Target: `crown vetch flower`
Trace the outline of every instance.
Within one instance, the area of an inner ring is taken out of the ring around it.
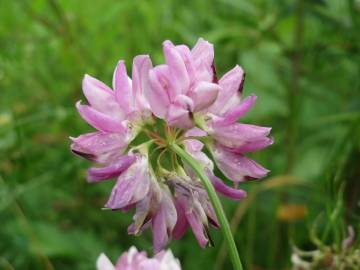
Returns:
[[[194,123],[191,118],[191,114],[202,110],[210,106],[215,100],[221,87],[216,82],[216,76],[214,66],[214,56],[213,45],[200,38],[195,47],[191,50],[185,45],[176,46],[169,41],[164,41],[163,48],[166,64],[159,65],[150,70],[149,75],[150,86],[147,93],[149,103],[154,114],[158,117],[166,120],[171,126],[175,126],[181,128],[187,128],[192,127]]]
[[[244,157],[245,153],[262,149],[273,143],[272,139],[268,137],[271,128],[239,123],[236,122],[249,111],[256,101],[256,95],[251,95],[243,100],[241,97],[246,74],[240,66],[236,66],[228,72],[218,81],[215,70],[213,46],[200,38],[195,47],[191,50],[185,45],[174,46],[170,41],[165,41],[163,46],[166,64],[157,66],[150,70],[149,74],[150,86],[148,90],[149,103],[152,110],[155,115],[166,120],[169,125],[183,128],[200,127],[205,133],[199,136],[209,135],[213,142],[211,151],[219,167],[227,177],[236,182],[243,181],[248,178],[262,178],[269,172],[254,161]],[[231,166],[222,166],[222,164],[230,162]],[[159,99],[155,98],[161,94],[165,98]]]
[[[163,45],[166,63],[153,67],[149,56],[138,56],[133,59],[132,80],[128,77],[124,62],[120,60],[114,72],[113,83],[113,90],[101,82],[87,75],[83,81],[83,90],[89,105],[76,104],[80,115],[97,130],[72,139],[71,149],[76,154],[98,164],[88,170],[88,182],[97,182],[113,178],[117,179],[105,207],[115,210],[127,211],[134,208],[135,212],[132,223],[127,230],[131,234],[137,235],[149,227],[153,232],[153,243],[155,252],[160,251],[172,237],[179,240],[190,226],[202,248],[212,243],[208,227],[219,227],[218,221],[204,186],[194,171],[172,150],[171,145],[178,145],[197,161],[208,177],[218,193],[235,200],[239,200],[246,196],[246,191],[228,186],[214,174],[215,166],[230,180],[236,184],[249,178],[262,178],[269,172],[244,154],[259,150],[271,144],[272,140],[269,136],[270,128],[236,122],[255,104],[256,96],[252,95],[244,99],[241,98],[244,81],[244,73],[241,67],[237,66],[227,73],[218,81],[215,71],[213,45],[200,38],[194,48],[190,49],[184,45],[175,45],[166,40]]]
[[[128,252],[121,255],[116,264],[116,266],[114,266],[107,256],[103,253],[98,257],[96,265],[98,270],[181,270],[180,261],[174,257],[171,250],[163,251],[157,254],[152,258],[148,258],[146,252],[139,252],[135,247],[131,247]]]

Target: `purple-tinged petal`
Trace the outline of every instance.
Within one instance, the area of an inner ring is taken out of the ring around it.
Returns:
[[[73,142],[71,145],[71,149],[74,153],[87,159],[95,161],[101,163],[107,163],[108,160],[113,160],[122,155],[123,152],[127,146],[128,142],[128,137],[122,134],[114,133],[93,132],[78,136],[77,138],[69,137]]]
[[[95,110],[91,107],[86,105],[81,105],[80,101],[78,102],[77,102],[76,106],[82,118],[92,126],[98,130],[105,132],[115,132],[122,133],[126,132],[127,127],[120,121],[115,118]]]
[[[190,129],[185,132],[185,137],[203,137],[207,136],[207,133],[203,130],[197,127],[194,127]]]
[[[220,228],[220,225],[217,219],[217,217],[214,210],[207,193],[204,189],[203,189],[198,192],[198,201],[199,201],[201,206],[207,217],[208,222],[216,228]],[[209,241],[210,239],[210,235],[207,229],[207,225],[203,228],[206,228],[205,232],[208,237]],[[207,224],[207,221],[206,223],[203,224]]]
[[[177,214],[176,210],[172,197],[172,195],[169,190],[163,190],[162,204],[164,205],[166,215],[165,216],[167,226],[168,234],[169,235],[174,228],[176,224],[177,218]]]
[[[241,182],[246,180],[249,178],[261,178],[267,175],[269,171],[258,164],[254,161],[240,154],[233,153],[228,151],[223,147],[218,144],[214,146],[213,153],[214,158],[219,169],[223,172],[226,177],[235,182]]]
[[[167,115],[166,118],[167,121],[170,126],[174,126],[180,128],[189,128],[193,126],[193,124],[190,113],[187,109],[185,109],[181,106],[175,104],[171,104],[168,109]]]
[[[85,96],[92,108],[98,111],[115,118],[119,120],[124,119],[124,113],[116,101],[114,93],[110,88],[100,81],[88,75],[85,75],[82,84],[83,91]]]
[[[205,168],[209,169],[212,171],[214,169],[214,165],[212,161],[206,154],[201,151],[204,145],[203,143],[197,140],[193,139],[188,139],[183,141],[185,148],[186,152],[187,152],[197,161]],[[197,178],[196,174],[190,166],[186,164],[186,161],[184,164],[184,168],[188,175],[192,178]]]
[[[228,148],[226,149],[230,152],[243,154],[242,153],[252,152],[266,148],[268,146],[273,144],[273,139],[268,137],[264,137],[260,139],[259,140],[250,142],[238,147],[234,148]]]
[[[175,235],[180,238],[184,232],[186,224],[185,224],[179,219],[183,219],[182,215],[185,215],[187,223],[191,226],[192,230],[200,245],[204,248],[209,242],[211,243],[210,235],[208,229],[209,222],[217,228],[219,225],[215,213],[210,202],[206,191],[200,181],[195,177],[191,179],[190,177],[179,177],[173,174],[169,174],[167,179],[169,184],[173,189],[175,193],[175,198],[178,215],[178,222]]]
[[[151,178],[149,191],[146,197],[140,201],[136,205],[136,211],[132,221],[134,221],[128,228],[128,233],[137,235],[145,230],[151,226],[152,219],[157,209],[158,209],[161,198],[161,190],[157,182],[154,178]]]
[[[177,217],[176,209],[172,200],[170,196],[166,190],[163,190],[162,195],[161,204],[160,202],[159,208],[154,216],[152,221],[153,239],[154,252],[156,253],[160,252],[163,247],[165,246],[168,241],[170,235],[174,228],[176,223]]]
[[[154,68],[149,71],[149,81],[151,86],[145,94],[148,101],[150,105],[152,112],[158,117],[164,119],[170,102],[168,94],[169,86],[166,79],[163,74],[167,67],[163,65],[161,65]]]
[[[214,76],[214,71],[213,67],[214,59],[214,49],[212,44],[208,42],[201,38],[197,41],[197,42],[193,49],[191,51],[194,69],[196,74],[196,78],[201,81],[213,82]]]
[[[142,111],[149,108],[149,104],[145,98],[145,93],[149,92],[150,85],[149,80],[149,72],[152,67],[152,64],[149,55],[140,55],[135,57],[133,61],[132,76],[132,87],[135,97],[135,102],[138,109]]]
[[[89,169],[88,172],[88,176],[87,178],[89,182],[99,182],[99,181],[108,179],[113,178],[118,176],[126,170],[135,160],[135,156],[125,155],[121,157],[117,160],[117,161],[110,165],[105,167],[98,168],[94,167]]]
[[[178,95],[174,101],[170,106],[168,109],[167,117],[166,118],[168,122],[169,125],[174,126],[181,128],[189,128],[193,126],[193,123],[191,117],[191,112],[193,109],[193,101],[188,97],[184,95]]]
[[[224,145],[231,148],[235,148],[242,147],[249,143],[256,142],[262,140],[270,134],[271,128],[247,124],[236,123],[226,126],[217,127],[217,126],[213,127],[212,133],[214,138],[219,142]]]
[[[154,216],[152,220],[153,240],[153,245],[155,254],[156,253],[160,251],[166,244],[168,240],[165,218],[165,213],[162,206],[160,208]]]
[[[123,109],[125,111],[126,115],[134,109],[134,98],[133,100],[131,81],[127,74],[125,63],[122,59],[118,63],[113,76],[113,85],[115,92],[115,96],[117,101]]]
[[[193,139],[186,139],[188,140],[184,140],[184,142],[185,148],[187,152],[192,153],[196,152],[201,151],[204,145],[201,141]]]
[[[144,229],[144,225],[148,222],[150,221],[151,217],[150,213],[152,201],[152,197],[149,195],[142,200],[136,204],[136,212],[133,218],[134,222],[130,225],[128,229],[128,233],[136,235],[140,233]]]
[[[245,75],[243,70],[240,66],[236,66],[228,72],[219,80],[219,84],[221,89],[216,100],[210,109],[210,113],[211,112],[218,115],[222,115],[230,109],[239,104],[243,86]]]
[[[196,61],[200,61],[205,63],[209,66],[211,66],[214,60],[214,49],[213,44],[210,43],[202,38],[199,38],[197,42],[191,51],[192,56],[195,60]]]
[[[220,179],[213,174],[210,170],[206,169],[206,173],[209,178],[214,186],[215,190],[219,193],[223,194],[225,196],[235,200],[239,200],[245,198],[247,194],[246,191],[239,189],[232,188],[227,185]]]
[[[205,153],[201,152],[201,151],[203,147],[203,143],[197,140],[193,139],[183,140],[185,146],[185,150],[197,161],[204,167],[213,170],[214,166],[213,162],[212,161]],[[190,167],[185,163],[184,167],[189,175],[194,176],[196,175]]]
[[[215,121],[213,121],[213,125],[216,126],[224,126],[232,124],[236,122],[240,118],[246,114],[254,104],[256,100],[257,97],[255,95],[251,95],[246,98],[238,105],[228,110],[228,111],[224,113],[223,117],[219,118]]]
[[[191,111],[191,113],[194,109],[194,104],[193,100],[189,97],[185,95],[178,95],[173,102],[173,104],[180,106],[188,111]]]
[[[147,194],[149,190],[150,184],[150,177],[147,165],[147,159],[144,157],[140,157],[132,166],[128,168],[126,172],[120,175],[113,189],[110,197],[107,203],[106,202],[106,207],[112,209],[121,209],[138,202],[144,198]]]
[[[214,103],[220,90],[220,86],[217,84],[205,82],[200,82],[194,89],[188,93],[189,97],[193,100],[195,106],[194,111],[199,111],[207,108]]]
[[[172,237],[177,240],[181,239],[184,234],[189,226],[185,214],[185,210],[184,210],[179,202],[175,201],[175,205],[177,213],[177,222],[172,233]]]
[[[185,45],[179,45],[175,47],[181,56],[185,64],[190,81],[190,85],[195,82],[196,78],[196,73],[192,59],[192,57],[190,49]]]
[[[186,94],[189,89],[190,81],[186,67],[186,66],[182,57],[173,44],[169,41],[164,41],[163,46],[164,54],[166,62],[169,66],[171,78],[170,84],[173,86],[171,90],[173,90],[169,94],[170,97],[175,97],[181,94]]]
[[[91,161],[97,161],[97,156],[93,154],[83,150],[77,149],[77,148],[76,144],[71,144],[71,150],[74,154]]]
[[[181,203],[185,210],[185,214],[187,221],[189,224],[195,236],[198,241],[200,246],[204,248],[207,244],[209,241],[204,231],[205,231],[204,225],[202,220],[200,216],[196,213],[194,208],[190,207],[186,204],[190,203],[186,201],[186,198],[180,196],[179,200]]]

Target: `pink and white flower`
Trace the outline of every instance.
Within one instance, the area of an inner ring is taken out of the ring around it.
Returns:
[[[200,39],[191,51],[186,45],[180,45],[176,46],[169,41],[164,41],[163,48],[166,64],[159,65],[150,70],[149,77],[150,87],[148,88],[147,97],[153,113],[158,117],[167,121],[169,125],[181,128],[188,128],[193,126],[192,114],[203,110],[209,107],[216,99],[219,93],[220,87],[216,82],[216,76],[214,66],[214,54],[213,45],[202,39]]]
[[[73,138],[71,148],[74,153],[97,164],[88,170],[88,182],[96,182],[117,178],[105,207],[114,210],[128,211],[135,208],[133,222],[128,229],[129,234],[137,235],[148,228],[152,228],[154,251],[159,252],[171,238],[179,239],[190,227],[202,248],[211,244],[209,226],[219,227],[215,213],[202,183],[193,170],[172,151],[170,144],[178,144],[200,164],[218,193],[235,200],[243,199],[247,195],[244,190],[230,187],[215,175],[214,171],[216,167],[230,180],[237,184],[250,178],[263,178],[269,171],[245,155],[249,152],[259,151],[274,142],[269,136],[270,128],[241,123],[237,121],[248,112],[255,102],[256,95],[241,99],[245,73],[238,65],[218,80],[215,72],[213,45],[200,38],[194,48],[190,49],[184,45],[175,45],[168,41],[164,41],[163,48],[166,63],[153,67],[149,56],[142,55],[134,58],[132,70],[132,80],[128,77],[124,61],[119,61],[113,76],[113,89],[86,74],[83,81],[83,91],[89,105],[84,105],[78,102],[76,106],[80,114],[96,131]]]
[[[114,266],[106,255],[102,253],[98,258],[96,264],[97,270],[181,270],[181,268],[179,260],[175,258],[170,250],[166,251],[162,251],[157,254],[152,258],[147,257],[146,252],[139,252],[135,247],[131,247],[128,252],[122,254]]]

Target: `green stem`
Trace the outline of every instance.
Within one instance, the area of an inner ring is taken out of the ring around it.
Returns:
[[[214,209],[220,224],[222,233],[223,233],[226,243],[227,243],[233,265],[235,270],[243,270],[241,262],[234,239],[232,235],[230,227],[224,211],[221,203],[211,182],[204,172],[200,165],[187,153],[179,146],[175,144],[171,144],[170,146],[173,151],[177,154],[190,165],[197,175],[201,180],[206,189],[213,207]]]

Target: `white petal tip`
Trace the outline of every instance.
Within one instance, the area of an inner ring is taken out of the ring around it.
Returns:
[[[109,259],[104,253],[101,253],[97,260],[96,265],[97,270],[115,270],[115,268],[114,266]]]

